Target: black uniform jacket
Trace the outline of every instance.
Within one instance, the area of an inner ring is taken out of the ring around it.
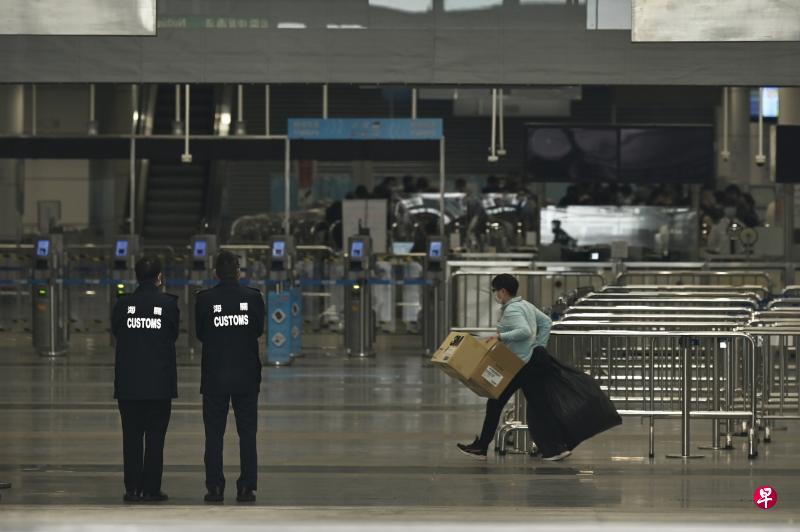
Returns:
[[[177,397],[177,378],[175,342],[179,333],[179,315],[177,296],[160,292],[156,285],[147,283],[139,285],[134,293],[119,297],[112,312],[112,332],[116,340],[115,381],[115,398],[126,400],[145,400],[168,399]]]
[[[203,343],[202,357],[201,394],[246,394],[258,392],[261,380],[261,362],[259,358],[258,338],[263,334],[265,323],[265,304],[260,290],[240,285],[237,280],[223,280],[215,287],[200,292],[197,296],[195,309],[197,338]]]

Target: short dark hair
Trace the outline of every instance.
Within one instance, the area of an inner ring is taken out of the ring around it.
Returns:
[[[513,276],[509,274],[499,274],[492,279],[491,284],[492,291],[496,291],[504,288],[512,297],[517,295],[519,284],[518,280]]]
[[[139,259],[135,265],[135,271],[138,284],[147,283],[154,283],[158,280],[158,276],[162,273],[162,263],[158,258],[152,257],[144,257]]]
[[[231,252],[223,249],[217,256],[215,262],[215,268],[217,277],[225,280],[238,279],[239,269],[239,260],[238,256]]]

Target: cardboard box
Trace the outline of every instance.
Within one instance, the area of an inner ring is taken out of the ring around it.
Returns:
[[[496,399],[500,396],[517,373],[524,365],[522,360],[501,343],[495,340],[488,342],[476,338],[467,333],[451,332],[431,359],[432,363],[439,367],[449,375],[463,383],[479,396]]]

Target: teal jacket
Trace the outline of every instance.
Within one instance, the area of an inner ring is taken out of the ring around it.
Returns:
[[[501,307],[501,313],[497,328],[500,339],[507,347],[526,363],[531,359],[533,349],[537,346],[546,347],[548,343],[552,320],[544,313],[527,301],[518,296],[513,298]]]

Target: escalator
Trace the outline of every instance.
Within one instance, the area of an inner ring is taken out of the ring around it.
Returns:
[[[207,214],[207,209],[211,162],[182,163],[178,161],[166,161],[150,160],[147,169],[142,234],[147,244],[185,245],[191,236],[200,231],[202,222]],[[214,134],[215,116],[215,87],[211,85],[193,85],[191,91],[190,122],[191,134]],[[175,110],[175,87],[170,84],[161,84],[156,87],[152,133],[157,134],[171,134]]]

